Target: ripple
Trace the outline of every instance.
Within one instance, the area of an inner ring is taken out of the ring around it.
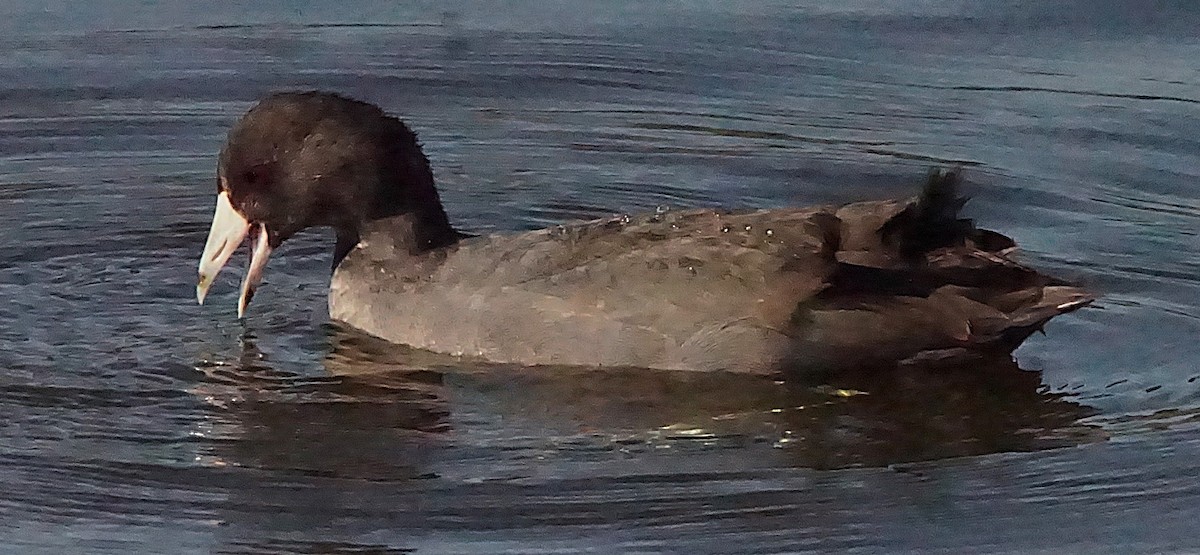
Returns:
[[[0,472],[5,549],[22,552],[343,553],[582,551],[606,552],[995,551],[1161,551],[1193,548],[1196,499],[1197,291],[1194,105],[1188,10],[1109,21],[1085,9],[1051,14],[1034,5],[985,13],[936,2],[916,10],[856,0],[833,7],[557,7],[521,1],[505,8],[465,5],[454,13],[382,4],[345,23],[330,5],[193,14],[184,21],[143,10],[122,10],[121,22],[81,7],[46,29],[43,12],[16,14],[0,74]],[[969,166],[971,216],[1022,240],[1031,264],[1081,279],[1106,294],[1100,307],[1057,322],[1010,360],[968,369],[846,376],[832,388],[742,376],[488,365],[387,345],[326,322],[329,234],[304,234],[278,251],[250,319],[233,318],[232,287],[222,280],[204,308],[193,301],[194,264],[211,216],[215,156],[228,125],[262,93],[285,88],[332,89],[380,103],[419,130],[455,219],[483,229],[512,230],[665,205],[766,207],[907,195],[928,164]]]

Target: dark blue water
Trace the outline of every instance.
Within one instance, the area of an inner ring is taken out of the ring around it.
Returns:
[[[11,553],[577,553],[1009,552],[1132,553],[1200,550],[1194,524],[1200,515],[1200,238],[1200,5],[1189,1],[1077,0],[983,3],[964,0],[570,4],[546,1],[423,3],[272,2],[234,8],[117,1],[0,3],[0,448],[0,551]],[[964,165],[970,185],[969,215],[1018,239],[1029,263],[1088,285],[1105,295],[1099,306],[1059,319],[1018,351],[1016,364],[852,378],[822,388],[737,376],[472,367],[382,344],[328,324],[324,305],[331,237],[313,232],[281,248],[246,323],[235,321],[233,277],[219,283],[205,308],[194,304],[195,264],[212,214],[216,153],[230,124],[262,94],[291,87],[329,89],[372,101],[405,118],[421,135],[449,211],[460,227],[478,232],[535,228],[560,221],[669,206],[765,207],[908,195],[929,165]]]

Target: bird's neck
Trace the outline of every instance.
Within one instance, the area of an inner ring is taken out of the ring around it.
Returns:
[[[374,196],[364,220],[338,227],[338,239],[334,260],[334,269],[368,233],[382,232],[389,236],[395,247],[406,250],[409,255],[417,255],[454,244],[464,236],[452,227],[441,203],[430,165],[410,131],[400,123],[396,144],[409,145],[410,148],[401,149],[391,161],[395,165],[390,168],[393,181],[380,184],[373,192]]]
[[[338,228],[333,263],[333,269],[364,239],[387,241],[392,247],[409,255],[416,256],[452,245],[468,235],[459,232],[453,228],[440,204],[427,205],[423,210],[406,212],[375,217],[357,226]]]

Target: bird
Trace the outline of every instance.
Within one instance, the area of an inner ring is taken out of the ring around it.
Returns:
[[[811,375],[854,369],[925,364],[955,364],[1006,355],[1053,318],[1088,305],[1098,297],[1086,289],[1042,273],[1018,261],[1015,241],[962,217],[961,169],[933,169],[915,197],[831,205],[750,210],[695,208],[572,222],[534,231],[472,235],[455,229],[442,205],[429,162],[414,132],[401,120],[373,104],[327,91],[278,92],[262,98],[232,126],[218,157],[216,209],[199,264],[197,299],[201,304],[219,271],[243,242],[250,241],[251,260],[241,285],[237,318],[243,318],[274,248],[307,227],[332,227],[336,236],[328,302],[329,318],[388,341],[435,352],[500,363]]]

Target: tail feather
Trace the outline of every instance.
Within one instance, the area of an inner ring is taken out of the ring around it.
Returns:
[[[938,248],[959,244],[975,235],[976,230],[972,220],[959,218],[959,212],[969,198],[959,195],[961,178],[958,170],[933,169],[930,173],[927,181],[919,197],[882,226],[879,231],[881,238],[906,257],[914,257]]]
[[[888,202],[862,203],[839,208],[840,233],[829,238],[840,245],[825,288],[814,298],[819,304],[813,310],[828,311],[829,327],[822,336],[833,346],[844,344],[842,349],[827,347],[850,361],[862,356],[856,346],[863,325],[877,329],[876,348],[888,353],[908,351],[912,362],[960,362],[972,357],[1008,354],[1053,318],[1089,305],[1097,298],[1092,293],[1019,263],[1010,257],[1016,247],[1011,239],[999,233],[976,228],[971,220],[958,215],[967,199],[960,194],[960,172],[934,170],[917,198],[906,203]]]
[[[1043,286],[1028,290],[1036,299],[1008,311],[1005,318],[991,319],[974,328],[970,342],[975,350],[1009,352],[1016,348],[1033,333],[1042,331],[1045,324],[1055,317],[1083,308],[1096,300],[1095,295],[1078,287],[1066,286]]]

